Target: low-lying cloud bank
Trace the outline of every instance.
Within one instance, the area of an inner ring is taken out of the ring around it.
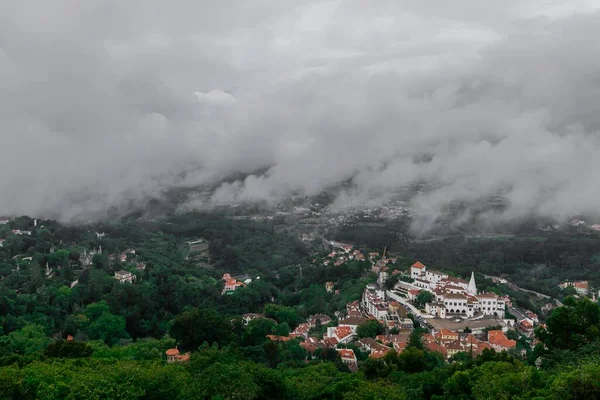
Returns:
[[[353,184],[334,203],[338,206],[383,200],[394,190],[417,181],[436,182],[436,189],[414,197],[412,204],[416,216],[434,216],[453,200],[469,201],[501,193],[510,205],[502,218],[515,218],[537,214],[561,218],[577,213],[597,213],[600,190],[596,178],[600,170],[600,40],[600,4],[592,1],[489,1],[464,0],[453,2],[382,1],[377,6],[361,1],[179,1],[85,1],[61,0],[49,3],[9,0],[0,16],[0,142],[2,146],[0,181],[0,214],[51,215],[66,221],[85,215],[102,217],[108,209],[158,196],[172,188],[214,184],[235,173],[265,172],[219,185],[211,202],[276,201],[292,194],[314,194],[350,178]]]

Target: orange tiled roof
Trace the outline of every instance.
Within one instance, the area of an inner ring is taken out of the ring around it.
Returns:
[[[419,261],[416,261],[412,266],[411,264],[411,268],[416,268],[420,269],[425,268],[425,265]]]
[[[351,349],[338,349],[337,351],[339,352],[341,357],[344,358],[356,359],[356,357],[353,350]]]
[[[453,331],[444,328],[440,330],[441,337],[442,336],[454,336],[458,337],[459,335],[457,332]]]
[[[383,358],[391,349],[386,349],[388,350],[380,351],[373,351],[370,355],[370,357],[377,359],[379,358]]]
[[[179,350],[176,348],[171,348],[166,351],[166,355],[169,356],[175,356],[179,354]]]
[[[336,327],[335,332],[336,336],[340,339],[344,338],[352,334],[352,328],[346,326]]]
[[[443,355],[447,355],[447,350],[444,346],[439,344],[435,342],[430,342],[426,344],[426,345],[428,349],[429,350],[433,352],[439,352],[443,354]]]
[[[493,345],[497,345],[503,348],[516,348],[516,341],[508,339],[502,330],[490,330],[488,333],[488,342]]]

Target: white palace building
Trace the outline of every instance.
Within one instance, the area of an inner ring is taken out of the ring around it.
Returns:
[[[475,281],[474,273],[472,273],[469,283],[465,280],[453,277],[438,271],[432,270],[428,270],[425,265],[418,261],[411,266],[410,275],[414,280],[413,285],[423,290],[427,290],[435,295],[435,301],[426,304],[426,312],[430,314],[443,318],[450,318],[456,316],[474,317],[476,315],[493,315],[504,319],[505,313],[505,299],[493,293],[484,293],[478,294]]]

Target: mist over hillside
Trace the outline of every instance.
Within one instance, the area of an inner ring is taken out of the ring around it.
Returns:
[[[329,194],[328,211],[381,207],[399,201],[411,212],[414,231],[426,231],[451,210],[456,225],[475,218],[482,227],[509,223],[533,216],[563,221],[575,215],[597,215],[599,157],[600,45],[600,5],[592,1],[547,2],[536,0],[478,2],[470,0],[451,2],[383,1],[375,8],[369,3],[350,1],[263,1],[253,4],[232,0],[218,6],[209,1],[137,2],[61,0],[33,7],[26,1],[8,1],[0,16],[0,133],[3,149],[0,179],[0,215],[43,215],[65,221],[99,219],[142,209],[157,213],[245,204],[271,207],[298,196],[310,199],[325,192]]]

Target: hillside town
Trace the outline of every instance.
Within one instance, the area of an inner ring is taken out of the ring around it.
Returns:
[[[461,352],[477,356],[485,350],[525,352],[524,346],[531,348],[537,343],[532,334],[536,326],[543,326],[537,314],[514,304],[510,295],[479,291],[474,271],[466,280],[449,272],[434,269],[417,260],[408,267],[406,261],[401,262],[399,257],[390,255],[385,247],[382,252],[361,250],[350,244],[323,239],[323,245],[328,249],[326,253],[312,256],[312,264],[321,268],[339,268],[357,262],[373,280],[363,286],[360,298],[346,303],[344,309],[328,315],[321,313],[311,315],[285,335],[266,335],[269,340],[277,342],[297,340],[309,359],[317,352],[327,349],[335,350],[344,364],[352,371],[357,371],[360,360],[366,357],[381,358],[391,351],[402,353],[409,345],[414,332],[418,332],[425,348],[439,353],[448,361]],[[73,264],[75,275],[94,268],[106,261],[118,283],[125,285],[136,285],[142,281],[147,263],[136,248],[130,247],[122,251],[108,252],[100,245],[81,249]],[[222,296],[229,296],[261,279],[257,274],[224,272],[220,280]],[[206,239],[196,238],[185,242],[187,253],[186,260],[206,256],[210,245]],[[580,296],[590,294],[589,281],[565,281],[558,286],[563,290],[570,289]],[[184,362],[189,360],[189,353],[181,354],[176,347],[165,352],[168,362]],[[342,287],[338,281],[327,281],[324,285],[325,292],[335,296],[341,295]],[[13,273],[18,274],[20,266],[29,265],[34,259],[26,254],[18,254],[12,258],[18,261]],[[65,266],[46,263],[44,276],[50,280]],[[13,236],[30,235],[28,229],[11,229],[2,240],[3,244]],[[255,319],[268,317],[260,313],[247,313],[242,316],[243,325],[247,326]],[[89,234],[99,240],[111,239],[103,232],[96,231]],[[547,302],[541,311],[548,312],[557,306],[552,302]],[[490,277],[495,284],[509,284],[505,278]],[[364,326],[375,327],[376,332],[364,333]],[[79,278],[69,284],[71,290],[79,284]],[[31,230],[42,229],[35,219]],[[48,252],[51,256],[56,250],[53,246]]]
[[[515,310],[509,296],[478,291],[474,272],[468,281],[430,268],[417,260],[408,270],[401,270],[396,264],[397,258],[374,252],[366,254],[348,244],[330,241],[329,245],[333,248],[320,263],[325,266],[339,266],[354,259],[371,263],[371,271],[377,274],[377,281],[365,286],[360,300],[348,303],[345,310],[333,316],[321,314],[312,315],[286,336],[268,335],[269,340],[281,342],[297,339],[310,356],[320,349],[335,349],[350,370],[357,370],[359,361],[355,350],[374,358],[381,358],[393,349],[400,354],[407,346],[415,329],[421,329],[421,341],[428,350],[441,353],[447,360],[461,352],[477,356],[487,349],[525,352],[516,339],[523,337],[531,348],[538,342],[532,338],[534,327],[540,323],[537,315],[529,310],[519,310],[516,316],[508,313],[508,309]],[[375,322],[383,330],[372,338],[361,336],[360,328],[370,321]],[[243,285],[241,281],[226,274],[223,278],[227,286],[227,292]],[[423,293],[429,293],[432,300],[423,305],[417,304],[417,297]],[[265,318],[260,314],[244,314],[243,320],[246,325],[255,318]],[[401,277],[390,289],[384,285],[392,275]],[[326,292],[334,292],[335,282],[326,282]]]

